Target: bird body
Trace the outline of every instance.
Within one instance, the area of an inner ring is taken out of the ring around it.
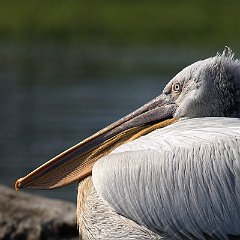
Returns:
[[[236,118],[196,118],[182,120],[163,128],[154,131],[133,141],[120,146],[110,154],[102,158],[95,164],[92,175],[93,183],[97,193],[119,214],[138,223],[159,234],[168,232],[172,236],[179,239],[183,237],[204,239],[203,233],[224,239],[228,234],[240,235],[240,153],[239,149],[240,143],[240,120]]]
[[[163,239],[161,235],[152,231],[146,227],[135,222],[134,221],[123,216],[118,213],[111,207],[109,205],[96,191],[93,185],[91,175],[81,182],[80,181],[78,189],[77,210],[77,219],[79,230],[80,235],[80,239],[87,240],[94,240],[98,239],[101,240],[116,239],[120,240],[124,239],[129,240],[142,240]],[[169,240],[174,239],[169,236],[168,237]]]
[[[218,54],[214,57],[199,61],[187,67],[177,74],[166,86],[160,95],[130,114],[124,117],[76,145],[60,154],[16,182],[16,188],[51,189],[64,186],[75,181],[79,181],[77,216],[80,232],[84,239],[203,239],[209,238],[216,239],[228,239],[232,236],[240,236],[240,80],[240,60],[235,60],[231,50],[227,47],[222,54]]]

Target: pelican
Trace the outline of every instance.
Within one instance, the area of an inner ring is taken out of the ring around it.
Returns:
[[[240,104],[240,61],[234,59],[234,55],[230,48],[225,48],[223,53],[207,59],[196,62],[180,71],[166,86],[160,95],[138,109],[57,156],[24,177],[16,180],[16,188],[51,189],[61,187],[79,180],[77,208],[77,218],[80,234],[83,239],[223,239],[227,239],[240,235]]]

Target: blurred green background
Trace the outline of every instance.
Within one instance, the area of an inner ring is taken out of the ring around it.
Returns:
[[[0,116],[0,183],[13,187],[15,180],[24,175],[57,154],[138,107],[160,94],[165,84],[179,71],[184,67],[198,60],[213,56],[227,45],[232,48],[239,58],[240,18],[239,10],[240,6],[240,1],[167,1],[151,0],[145,1],[127,0],[96,0],[88,1],[72,0],[64,1],[58,0],[6,1],[2,0],[0,4]],[[75,185],[49,192],[43,191],[37,192],[50,197],[55,197],[75,201],[77,189]]]
[[[147,0],[134,1],[98,0],[87,1],[73,0],[63,1],[51,0],[13,1],[1,1],[0,16],[0,31],[2,40],[13,41],[30,42],[34,41],[41,42],[61,42],[67,44],[99,44],[122,45],[156,45],[204,47],[221,47],[227,44],[233,47],[237,46],[240,35],[239,24],[240,17],[239,15],[240,1],[209,1],[205,0],[199,1],[179,1],[175,0],[171,1]]]

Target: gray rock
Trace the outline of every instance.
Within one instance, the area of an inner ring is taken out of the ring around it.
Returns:
[[[56,200],[52,200],[34,195],[15,191],[9,188],[0,185],[0,239],[28,240],[47,239],[78,239],[78,232],[76,224],[76,207],[72,203]]]

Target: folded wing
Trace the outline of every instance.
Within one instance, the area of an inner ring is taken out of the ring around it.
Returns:
[[[109,155],[102,158],[96,163],[93,169],[93,181],[95,189],[104,200],[119,213],[156,232],[166,232],[178,238],[193,237],[204,239],[204,234],[211,235],[225,240],[228,234],[240,235],[240,120],[232,118],[200,118],[180,121],[162,129],[158,129],[147,135],[119,147]]]

